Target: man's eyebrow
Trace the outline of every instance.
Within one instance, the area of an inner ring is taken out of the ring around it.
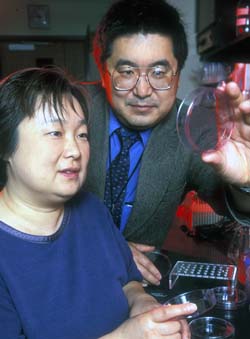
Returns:
[[[115,66],[117,67],[121,66],[126,65],[133,67],[139,67],[141,66],[136,63],[131,61],[132,60],[123,59],[119,59],[116,64]],[[154,67],[160,65],[168,67],[171,67],[169,61],[165,59],[159,59],[161,60],[157,60],[149,64],[147,67]]]
[[[138,67],[138,64],[135,63],[130,60],[124,59],[119,59],[116,64],[115,66],[117,67],[125,65],[128,65],[132,67]]]
[[[149,64],[148,66],[150,67],[154,67],[159,65],[169,67],[171,67],[169,62],[165,59],[160,59],[162,60],[158,60],[154,62]]]

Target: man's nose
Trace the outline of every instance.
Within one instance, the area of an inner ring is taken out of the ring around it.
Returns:
[[[134,94],[139,97],[147,97],[151,95],[153,90],[153,89],[149,82],[147,74],[141,74],[137,81],[136,85],[134,88]]]

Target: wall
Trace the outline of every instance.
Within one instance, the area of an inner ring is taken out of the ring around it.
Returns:
[[[0,20],[1,24],[0,29],[0,36],[16,36],[33,35],[34,37],[39,36],[69,36],[80,37],[85,35],[88,24],[90,25],[90,29],[94,30],[105,9],[113,0],[28,0],[0,0]],[[31,4],[44,5],[49,5],[50,19],[50,29],[34,29],[29,28],[27,12],[27,5]]]
[[[73,38],[80,39],[86,35],[87,28],[89,27],[90,31],[94,31],[96,26],[106,9],[113,0],[20,0],[0,0],[0,39],[4,37],[18,37],[29,36],[35,39],[41,36],[49,37],[53,36],[60,37],[67,39]],[[185,94],[197,86],[196,73],[200,68],[199,58],[196,51],[195,38],[195,0],[169,0],[170,3],[175,6],[181,11],[186,27],[189,43],[189,55],[184,70],[182,71],[180,85],[178,93],[179,98],[183,98]],[[50,27],[47,29],[35,29],[29,27],[27,13],[27,4],[49,5],[50,15]],[[86,77],[89,81],[98,78],[98,73],[91,57],[88,61],[89,69]]]
[[[199,78],[199,74],[201,66],[202,66],[199,60],[199,57],[196,50],[196,44],[195,23],[196,17],[195,19],[196,1],[194,0],[169,0],[168,2],[177,8],[180,12],[184,21],[187,35],[188,37],[189,50],[189,54],[185,65],[183,70],[182,70],[179,89],[178,92],[178,98],[184,98],[190,91],[198,86]]]

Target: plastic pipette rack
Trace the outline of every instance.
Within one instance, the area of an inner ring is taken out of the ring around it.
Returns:
[[[232,287],[235,287],[237,282],[237,268],[235,265],[221,264],[208,263],[183,261],[177,261],[170,273],[169,278],[169,288],[172,289],[177,280],[180,276],[185,277],[203,278],[207,279],[211,279],[224,280],[231,281]]]

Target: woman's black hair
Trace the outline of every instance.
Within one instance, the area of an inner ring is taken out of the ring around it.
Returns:
[[[43,108],[49,104],[50,108],[54,110],[60,122],[62,118],[64,109],[63,100],[66,98],[74,110],[73,97],[78,101],[84,113],[86,120],[88,119],[88,102],[87,97],[82,87],[74,81],[60,68],[50,68],[31,68],[20,70],[11,74],[0,82],[0,189],[6,184],[7,178],[6,168],[8,157],[15,151],[18,144],[18,125],[27,117],[32,118],[35,114],[38,102]]]

